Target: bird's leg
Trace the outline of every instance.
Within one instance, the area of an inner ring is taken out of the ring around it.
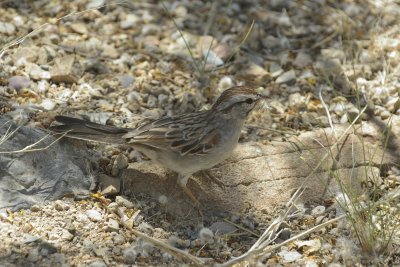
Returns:
[[[203,215],[200,209],[200,203],[197,199],[193,194],[189,188],[187,188],[187,182],[191,175],[184,175],[178,174],[178,183],[179,185],[182,189],[189,197],[194,203],[195,205],[198,209],[201,216],[203,216]]]
[[[221,189],[225,189],[225,184],[220,180],[209,172],[209,170],[203,170],[202,169],[201,174],[204,176],[217,184]]]

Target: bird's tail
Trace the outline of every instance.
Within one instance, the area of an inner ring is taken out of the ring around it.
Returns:
[[[125,144],[126,142],[123,136],[127,133],[129,129],[120,128],[112,126],[98,124],[85,120],[64,116],[56,116],[55,120],[60,124],[49,127],[49,130],[58,133],[66,133],[67,138],[68,137],[97,142],[112,144]]]

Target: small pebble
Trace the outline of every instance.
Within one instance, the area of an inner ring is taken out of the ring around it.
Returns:
[[[290,229],[286,228],[282,230],[279,236],[279,238],[283,239],[281,240],[286,240],[290,238],[291,237],[291,233]]]
[[[290,70],[290,71],[285,72],[279,76],[276,80],[276,83],[280,84],[285,83],[291,83],[295,81],[296,79],[296,74],[294,70]]]
[[[56,202],[55,200],[54,207],[57,211],[63,211],[64,209],[62,201],[58,200]]]
[[[102,216],[101,213],[96,210],[87,210],[85,214],[86,214],[89,219],[95,222],[102,220]]]
[[[33,226],[29,223],[28,223],[24,224],[24,226],[22,227],[22,231],[26,233],[31,231],[33,228]]]
[[[98,7],[102,5],[103,5],[105,0],[92,0],[86,4],[86,9],[90,9]]]
[[[98,260],[93,262],[92,261],[89,265],[88,263],[88,267],[107,267],[107,266],[104,262],[103,260]]]
[[[31,206],[30,210],[33,212],[37,212],[41,210],[40,206],[36,205],[32,205],[34,206]]]
[[[109,219],[108,223],[107,221],[107,226],[106,231],[109,232],[118,232],[119,230],[119,225],[118,221],[117,221],[113,219]]]
[[[282,262],[284,263],[288,263],[293,262],[303,257],[299,252],[295,251],[282,251],[277,254],[281,257],[282,257]]]
[[[135,79],[133,76],[129,75],[121,75],[123,76],[119,77],[119,80],[121,87],[125,88],[128,87],[134,83]]]
[[[311,215],[316,216],[320,215],[324,213],[326,208],[323,206],[318,206],[312,209],[314,210],[311,211]]]
[[[62,230],[61,239],[68,241],[71,241],[74,237],[75,236],[68,231],[69,230],[63,229]]]
[[[41,105],[45,110],[53,110],[55,108],[56,104],[55,102],[50,99],[43,99]]]

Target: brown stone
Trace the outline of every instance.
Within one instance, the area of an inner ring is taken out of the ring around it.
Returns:
[[[73,55],[67,55],[61,58],[56,58],[55,61],[54,65],[51,71],[51,79],[55,82],[73,83],[77,83],[81,74],[81,69],[79,65],[75,60],[75,56]]]

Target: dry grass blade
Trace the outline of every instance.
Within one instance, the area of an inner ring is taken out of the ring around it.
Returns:
[[[308,180],[321,166],[326,159],[330,154],[328,150],[318,164],[314,167],[310,173],[304,180],[302,184],[296,191],[286,205],[287,207],[286,211],[282,213],[279,217],[275,219],[263,234],[249,250],[244,254],[225,263],[219,266],[227,267],[240,262],[245,261],[252,257],[256,256],[260,253],[266,253],[265,248],[270,245],[279,233],[278,230],[280,225],[288,216],[291,208],[295,206],[296,199],[301,195],[304,190],[304,186]],[[361,115],[365,112],[367,106],[365,106],[358,115],[356,119],[348,126],[339,138],[338,138],[333,146],[337,146],[341,140],[345,138],[349,134],[347,134]],[[303,234],[305,235],[318,229],[316,225],[316,227],[312,228]],[[270,251],[274,250],[282,246],[282,242],[281,244],[274,246]],[[333,219],[331,223],[338,220],[343,219],[345,216]],[[290,239],[292,241],[304,235],[300,235]],[[284,243],[286,244],[286,240]]]
[[[321,85],[319,92],[319,98],[325,110],[326,114],[327,115],[329,124],[334,134],[335,138],[336,141],[337,139],[337,134],[335,129],[333,125],[332,119],[328,108],[324,100],[323,101],[322,92],[322,88],[323,88]]]
[[[49,134],[48,134],[43,137],[36,142],[23,148],[23,149],[11,151],[0,151],[0,154],[11,154],[20,153],[33,152],[42,151],[47,149],[57,142],[67,134],[68,133],[61,134],[58,138],[53,141],[48,145],[44,147],[40,148],[33,148],[43,142],[46,139],[51,136],[53,135]]]
[[[264,253],[268,253],[273,251],[287,244],[303,237],[322,228],[335,222],[343,219],[349,216],[351,216],[352,215],[348,213],[332,219],[324,223],[320,224],[305,231],[281,243],[271,247],[263,250],[262,252]],[[386,202],[393,201],[397,201],[400,197],[400,189],[399,187],[396,191],[392,192],[389,193],[384,196],[378,201],[377,200],[376,204],[382,204]],[[359,212],[367,208],[363,207],[355,212]]]
[[[251,32],[254,26],[255,22],[255,20],[252,20],[252,21],[244,37],[240,43],[236,48],[235,50],[228,58],[225,62],[229,62],[240,50],[240,49],[244,43],[245,43]]]
[[[7,122],[3,124],[0,128],[4,127],[8,124],[9,124],[8,128],[5,133],[0,138],[0,145],[4,143],[4,142],[10,138],[18,131],[21,126],[22,125],[17,126],[17,128],[11,131],[10,131],[12,126],[12,122],[11,121],[7,121]]]
[[[217,1],[213,1],[212,4],[209,14],[210,14],[206,23],[206,25],[204,28],[203,35],[208,35],[209,31],[210,33],[211,28],[215,21],[216,16],[217,17],[219,2]]]
[[[187,41],[182,32],[179,28],[177,24],[172,15],[165,4],[164,1],[161,1],[161,3],[164,9],[168,16],[171,20],[178,31],[188,51],[190,56],[192,59],[194,65],[198,72],[199,71],[201,74],[201,70],[198,67],[196,63],[196,62],[194,54],[190,48],[190,47]]]

